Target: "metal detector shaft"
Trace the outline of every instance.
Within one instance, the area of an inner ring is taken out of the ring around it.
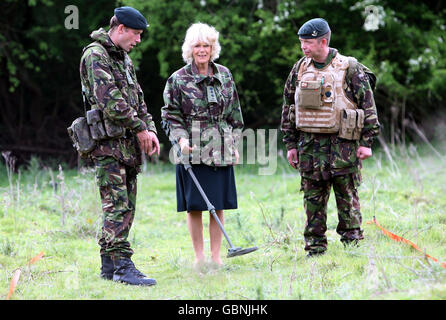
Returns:
[[[203,189],[202,188],[193,172],[192,168],[190,164],[183,164],[186,170],[188,171],[192,178],[197,188],[205,201],[209,211],[210,211],[220,228],[231,248],[235,248],[234,247],[227,234],[216,213],[215,208],[210,202],[207,197]]]

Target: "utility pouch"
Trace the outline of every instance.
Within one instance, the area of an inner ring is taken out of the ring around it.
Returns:
[[[73,147],[78,151],[80,155],[84,157],[95,148],[96,144],[94,140],[92,139],[86,117],[80,117],[75,119],[70,127],[67,128],[68,133],[73,143]]]
[[[110,138],[119,138],[123,136],[124,136],[125,132],[124,128],[115,124],[110,120],[104,117],[104,124],[107,136]]]
[[[359,140],[361,136],[362,130],[364,126],[364,110],[360,109],[356,109],[357,116],[356,127],[354,130],[353,135],[353,140]]]
[[[322,107],[322,81],[311,81],[301,80],[299,84],[298,105],[299,108],[305,108],[318,109]]]
[[[362,109],[345,109],[341,111],[341,115],[340,126],[338,137],[349,140],[359,140],[360,138],[362,129],[364,125],[364,113]]]
[[[102,121],[102,111],[99,109],[94,109],[87,111],[86,115],[88,126],[89,124],[91,136],[95,141],[99,141],[107,138],[106,129],[105,131],[104,125]]]

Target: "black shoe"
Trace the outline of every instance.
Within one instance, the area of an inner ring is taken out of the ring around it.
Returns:
[[[130,258],[122,258],[114,261],[114,268],[113,281],[127,283],[125,284],[135,285],[150,286],[156,284],[156,280],[147,277],[142,273],[138,270],[136,268]]]
[[[113,278],[114,266],[113,261],[110,256],[105,255],[101,255],[101,272],[100,274],[101,278],[108,280],[112,280]]]
[[[309,252],[306,257],[309,258],[320,256],[324,255],[325,253],[325,251],[309,251]]]

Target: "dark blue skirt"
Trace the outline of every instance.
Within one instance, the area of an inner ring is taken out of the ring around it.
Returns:
[[[234,171],[232,166],[218,167],[209,166],[202,164],[192,165],[192,170],[209,200],[216,210],[237,209],[237,198]],[[177,212],[188,211],[208,211],[207,206],[189,173],[185,169],[183,165],[178,164],[176,167],[176,182]]]

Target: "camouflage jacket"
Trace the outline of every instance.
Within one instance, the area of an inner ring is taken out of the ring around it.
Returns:
[[[188,138],[191,146],[195,145],[198,147],[197,151],[192,153],[192,163],[202,163],[215,166],[225,166],[234,164],[234,150],[237,146],[239,135],[244,124],[238,94],[231,72],[224,66],[211,62],[209,68],[213,70],[213,75],[204,76],[199,73],[197,66],[193,63],[187,65],[173,73],[167,81],[163,95],[165,104],[161,109],[162,126],[166,134],[173,143],[178,142],[181,137]]]
[[[98,108],[103,111],[103,115],[117,125],[126,129],[125,137],[103,140],[97,143],[97,148],[91,152],[92,157],[103,156],[111,156],[127,165],[135,167],[141,164],[141,154],[136,136],[137,132],[147,129],[156,133],[156,128],[151,116],[147,111],[147,107],[144,101],[143,91],[137,81],[136,74],[130,59],[125,51],[115,46],[105,30],[101,28],[90,35],[92,39],[101,44],[107,50],[108,54],[99,46],[92,46],[85,49],[80,62],[80,73],[81,83],[85,91],[87,103],[92,108]],[[125,70],[125,62],[129,71],[130,80],[128,79]]]
[[[297,130],[294,123],[291,123],[288,116],[290,105],[294,103],[299,63],[298,61],[292,69],[285,84],[283,98],[281,125],[281,130],[283,134],[283,140],[286,145],[287,150],[294,149],[298,149],[299,159],[299,168],[302,176],[316,180],[323,179],[327,179],[331,176],[360,172],[361,163],[356,155],[357,147],[362,146],[371,147],[374,139],[379,133],[380,126],[372,90],[366,74],[358,67],[355,72],[347,72],[350,76],[346,76],[344,89],[348,98],[356,103],[359,108],[364,110],[364,127],[359,141],[354,141],[342,139],[337,137],[337,133],[333,134],[308,133]],[[338,51],[330,47],[330,52],[325,64],[315,66],[321,68],[329,64]]]

